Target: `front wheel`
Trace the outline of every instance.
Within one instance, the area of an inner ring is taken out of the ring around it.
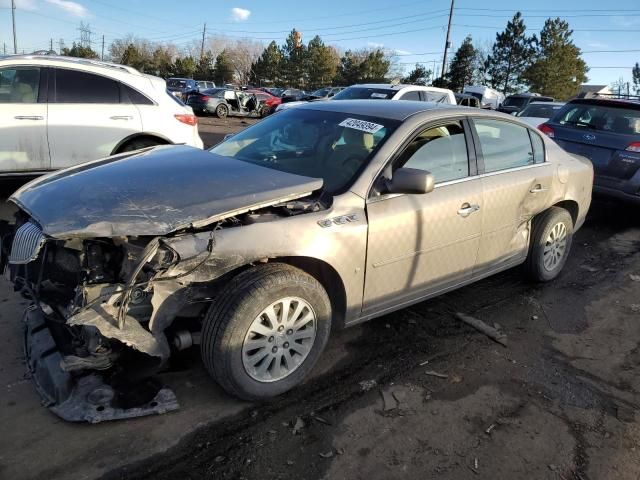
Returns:
[[[227,106],[225,105],[218,105],[216,108],[215,112],[217,117],[220,118],[225,118],[227,117],[229,112]]]
[[[227,284],[209,310],[204,320],[201,343],[201,352],[204,364],[210,374],[228,393],[246,400],[257,400],[276,396],[289,390],[300,383],[315,365],[328,340],[331,326],[331,307],[327,293],[319,282],[301,270],[285,264],[271,264],[254,267],[239,274]]]
[[[567,210],[557,207],[552,207],[533,219],[533,223],[529,251],[525,266],[526,273],[532,280],[543,282],[550,281],[558,276],[566,263],[572,242],[573,232],[573,223],[572,218]]]

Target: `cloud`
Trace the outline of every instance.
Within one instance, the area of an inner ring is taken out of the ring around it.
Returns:
[[[249,17],[251,15],[251,11],[247,9],[236,7],[235,7],[231,9],[231,17],[233,21],[239,22],[246,21]]]
[[[79,17],[85,17],[89,16],[89,12],[87,8],[80,4],[72,1],[66,0],[45,0],[46,2],[59,8],[67,12],[68,14]]]
[[[37,9],[35,0],[16,0],[16,8],[20,10],[27,10],[32,11]],[[0,0],[0,8],[11,8],[11,0]]]
[[[398,55],[411,55],[411,52],[406,50],[397,49],[393,52]]]

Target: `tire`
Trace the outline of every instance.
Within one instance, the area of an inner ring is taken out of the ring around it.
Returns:
[[[532,231],[528,255],[524,265],[527,276],[533,281],[542,282],[551,281],[559,275],[567,260],[571,248],[573,233],[573,219],[567,210],[557,207],[552,207],[533,219]]]
[[[133,151],[145,148],[162,144],[162,142],[152,138],[137,138],[129,141],[119,148],[118,153]]]
[[[215,113],[218,118],[226,118],[228,115],[229,111],[227,106],[222,104],[216,107],[215,112]]]
[[[329,338],[331,326],[331,305],[327,293],[317,280],[299,269],[285,264],[275,263],[253,267],[240,273],[229,282],[218,295],[204,318],[201,339],[201,354],[205,367],[216,382],[231,395],[246,400],[262,400],[282,394],[301,383],[315,365]],[[292,321],[280,333],[278,323],[268,321],[265,311],[269,310],[276,315],[276,320],[285,309],[284,305],[290,305],[288,311]],[[312,321],[304,322],[310,314],[315,317]],[[254,333],[257,327],[262,334]],[[257,343],[261,346],[252,349]]]

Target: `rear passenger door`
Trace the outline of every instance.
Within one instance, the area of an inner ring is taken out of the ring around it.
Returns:
[[[544,144],[539,134],[514,122],[489,118],[474,118],[471,122],[473,126],[474,136],[478,158],[478,167],[482,177],[484,209],[481,243],[474,275],[497,269],[518,261],[526,255],[528,246],[530,219],[547,207],[554,173],[552,165],[545,161]]]
[[[50,70],[48,116],[48,135],[52,167],[57,169],[109,156],[124,139],[131,135],[143,131],[139,111],[121,91],[121,84],[116,80],[95,74],[76,70],[57,68]]]

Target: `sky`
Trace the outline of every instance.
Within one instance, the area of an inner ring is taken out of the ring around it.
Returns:
[[[450,0],[395,1],[383,0],[354,1],[332,0],[313,2],[302,0],[217,0],[211,1],[135,0],[16,0],[16,24],[19,53],[49,48],[51,40],[56,51],[61,38],[67,47],[80,38],[80,21],[90,25],[94,50],[100,51],[103,34],[107,52],[109,42],[129,34],[155,41],[167,41],[182,46],[202,36],[203,23],[207,22],[207,34],[219,34],[256,39],[267,44],[272,39],[281,45],[291,28],[301,31],[305,43],[318,33],[325,42],[345,50],[366,47],[381,47],[394,51],[407,71],[417,62],[425,64],[429,69],[440,68],[445,40]],[[456,0],[451,33],[453,52],[467,35],[471,35],[475,45],[489,46],[517,10],[522,11],[529,34],[537,33],[548,16],[560,17],[568,21],[574,32],[574,43],[584,51],[583,57],[591,69],[588,74],[590,84],[610,84],[619,80],[632,81],[631,70],[635,62],[640,62],[640,2],[636,0],[618,0],[615,4],[617,10],[605,9],[606,3],[593,0],[528,0],[494,0],[482,3],[471,0]],[[0,0],[0,54],[6,44],[6,52],[11,54],[13,46],[10,0]]]

